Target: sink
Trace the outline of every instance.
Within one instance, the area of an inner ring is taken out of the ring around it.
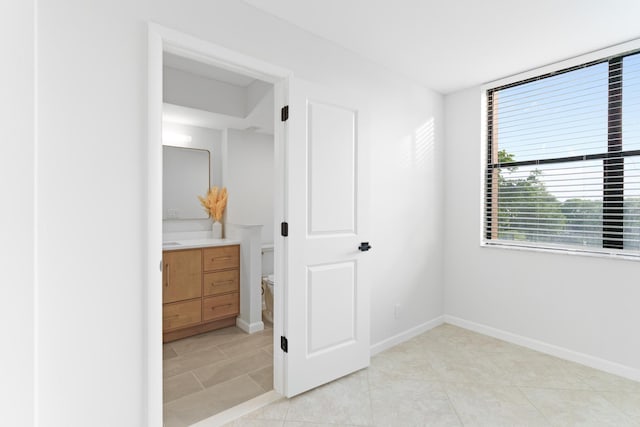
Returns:
[[[181,244],[177,242],[163,242],[162,245],[165,246],[178,246]]]

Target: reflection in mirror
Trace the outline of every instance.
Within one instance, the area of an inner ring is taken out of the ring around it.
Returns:
[[[210,152],[206,150],[163,145],[163,220],[186,219],[204,219],[208,217],[206,212],[202,208],[197,196],[206,194],[210,184]]]

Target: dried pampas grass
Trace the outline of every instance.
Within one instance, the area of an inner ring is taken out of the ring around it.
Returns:
[[[215,221],[220,221],[226,207],[228,196],[227,190],[224,186],[221,190],[216,186],[209,189],[205,197],[197,196],[201,204],[210,217],[214,218]]]

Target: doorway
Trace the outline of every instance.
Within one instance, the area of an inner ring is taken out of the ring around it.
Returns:
[[[162,292],[156,284],[160,284],[163,278],[157,263],[162,259],[163,238],[162,205],[162,184],[163,175],[162,160],[162,141],[163,86],[162,79],[164,56],[171,55],[176,59],[197,62],[204,67],[215,68],[254,81],[265,82],[272,90],[271,111],[277,111],[278,117],[272,113],[271,122],[273,126],[273,161],[275,181],[273,191],[273,218],[269,227],[274,235],[272,247],[274,260],[273,271],[276,283],[284,283],[285,255],[286,247],[279,234],[273,233],[284,218],[284,209],[286,201],[285,184],[285,125],[279,120],[280,106],[285,105],[288,88],[289,72],[247,57],[240,56],[224,49],[151,24],[149,35],[149,161],[148,169],[149,189],[148,235],[149,259],[147,298],[148,352],[147,362],[149,367],[147,381],[149,425],[163,425],[163,398],[162,394],[163,370],[163,356],[167,347],[162,348]],[[279,348],[279,338],[283,333],[283,298],[282,287],[275,287],[274,296],[273,325],[268,334],[263,333],[262,340],[253,340],[264,344],[265,335],[269,337],[271,348]],[[282,353],[272,351],[273,388],[277,392],[282,393],[283,378]],[[254,381],[265,384],[268,374],[263,370],[255,373]],[[235,335],[239,340],[239,330],[221,330],[210,335]],[[225,131],[225,138],[232,137],[236,131]],[[242,132],[255,132],[253,124]],[[203,412],[202,419],[212,415]],[[256,357],[265,358],[264,352]],[[174,135],[179,135],[174,125]],[[228,172],[222,167],[222,175]],[[202,380],[196,380],[203,386]],[[170,215],[177,215],[175,210]]]
[[[292,78],[289,72],[256,59],[154,24],[149,24],[148,189],[147,340],[148,372],[147,385],[149,425],[162,425],[162,300],[160,264],[162,257],[162,156],[161,143],[163,91],[162,82],[162,54],[166,52],[274,84],[274,157],[275,163],[274,230],[281,230],[274,238],[275,269],[273,347],[273,385],[276,393],[291,397],[368,366],[370,358],[369,288],[371,267],[368,201],[369,169],[368,161],[369,121],[368,96],[364,93],[354,93],[347,87],[328,87],[321,83]]]

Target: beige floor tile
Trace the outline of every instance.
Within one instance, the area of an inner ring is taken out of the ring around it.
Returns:
[[[253,398],[263,393],[262,388],[247,376],[243,376],[209,388],[204,390],[184,397],[168,403],[164,405],[164,416],[184,423],[191,424],[209,417],[229,408]]]
[[[236,327],[229,327],[201,334],[171,342],[170,344],[177,354],[181,355],[218,345],[230,343],[232,341],[244,338],[248,336],[244,331]]]
[[[371,404],[366,369],[298,396],[291,399],[286,421],[295,421],[336,424],[371,425],[372,421]]]
[[[332,424],[324,423],[316,423],[306,422],[292,421],[288,422],[284,421],[284,427],[353,427],[356,425],[350,424],[340,424],[342,423],[337,424],[331,423]]]
[[[402,378],[418,379],[428,381],[433,381],[439,379],[438,375],[433,369],[422,351],[414,350],[403,348],[399,350],[395,348],[379,354],[371,359],[371,364],[369,368],[369,374],[370,382],[375,382],[378,375],[382,375],[386,377],[391,376]]]
[[[468,350],[475,352],[498,353],[512,350],[514,345],[498,339],[462,329],[449,325],[442,325],[429,331],[414,339],[418,343],[423,346],[438,348],[442,350],[453,350],[457,352]]]
[[[169,377],[163,379],[163,401],[166,403],[196,392],[203,390],[202,386],[195,377],[192,372],[185,372],[185,373]]]
[[[548,420],[530,403],[526,397],[517,387],[511,386],[468,384],[446,384],[446,391],[456,412],[465,426],[549,426]]]
[[[634,393],[640,393],[640,382],[628,379],[602,371],[581,365],[574,364],[574,370],[579,378],[592,389],[598,391],[624,391]]]
[[[590,388],[575,371],[575,364],[555,357],[536,352],[528,351],[514,351],[505,353],[495,354],[489,356],[493,363],[508,372],[511,383],[518,386],[540,388],[552,388],[578,390],[589,390]]]
[[[600,392],[606,399],[623,412],[629,416],[638,418],[640,421],[640,393],[635,393],[624,391],[617,391],[613,392]]]
[[[273,390],[273,364],[271,363],[265,367],[256,371],[249,373],[249,376],[263,388],[265,392]]]
[[[423,337],[432,337],[437,338],[441,337],[448,338],[454,336],[468,335],[473,332],[450,324],[445,323],[434,328],[420,335],[418,338]]]
[[[293,398],[275,402],[228,425],[235,426],[284,426],[288,427],[333,426],[382,426],[425,425],[542,426],[547,425],[640,426],[640,383],[632,381],[579,365],[450,325],[442,325],[374,357],[369,368]],[[165,367],[177,375],[165,392],[180,394],[182,389],[194,384],[187,377],[197,372],[211,386],[167,403],[165,407],[167,426],[183,427],[261,394],[273,384],[273,329],[265,325],[265,331],[248,336],[234,327],[203,337],[193,337],[175,342],[165,348]]]
[[[224,427],[282,427],[285,421],[279,420],[280,421],[271,420],[253,419],[245,417],[230,423],[224,425]]]
[[[219,362],[228,359],[228,356],[215,347],[205,348],[169,359],[164,361],[163,366],[163,373],[165,378],[183,373],[210,364]]]
[[[635,426],[635,422],[618,409],[599,392],[584,390],[564,390],[529,388],[522,388],[523,392],[532,404],[536,406],[554,426],[564,426],[575,425],[600,427],[609,426]]]
[[[251,335],[241,340],[234,341],[216,346],[229,357],[234,357],[242,355],[250,351],[253,351],[273,344],[273,337],[272,330],[265,330]]]
[[[261,350],[254,351],[243,356],[221,361],[217,363],[206,365],[196,369],[193,372],[200,382],[207,388],[213,385],[221,383],[242,375],[255,371],[272,364],[272,356]]]
[[[163,344],[163,360],[171,359],[172,358],[177,357],[177,353],[173,349],[170,344]]]
[[[374,425],[379,426],[460,426],[461,424],[441,384],[403,378],[381,381],[375,386],[371,386],[371,401]]]
[[[442,382],[506,385],[511,384],[510,375],[504,368],[494,363],[490,357],[483,353],[474,353],[467,351],[455,353],[432,351],[425,351],[426,356],[432,368]]]
[[[284,398],[279,400],[278,400],[247,415],[246,418],[268,420],[284,421],[289,408],[290,403],[290,399]]]
[[[165,414],[163,421],[163,427],[187,427],[190,425],[189,424],[182,421],[175,417],[170,415],[168,416]]]

